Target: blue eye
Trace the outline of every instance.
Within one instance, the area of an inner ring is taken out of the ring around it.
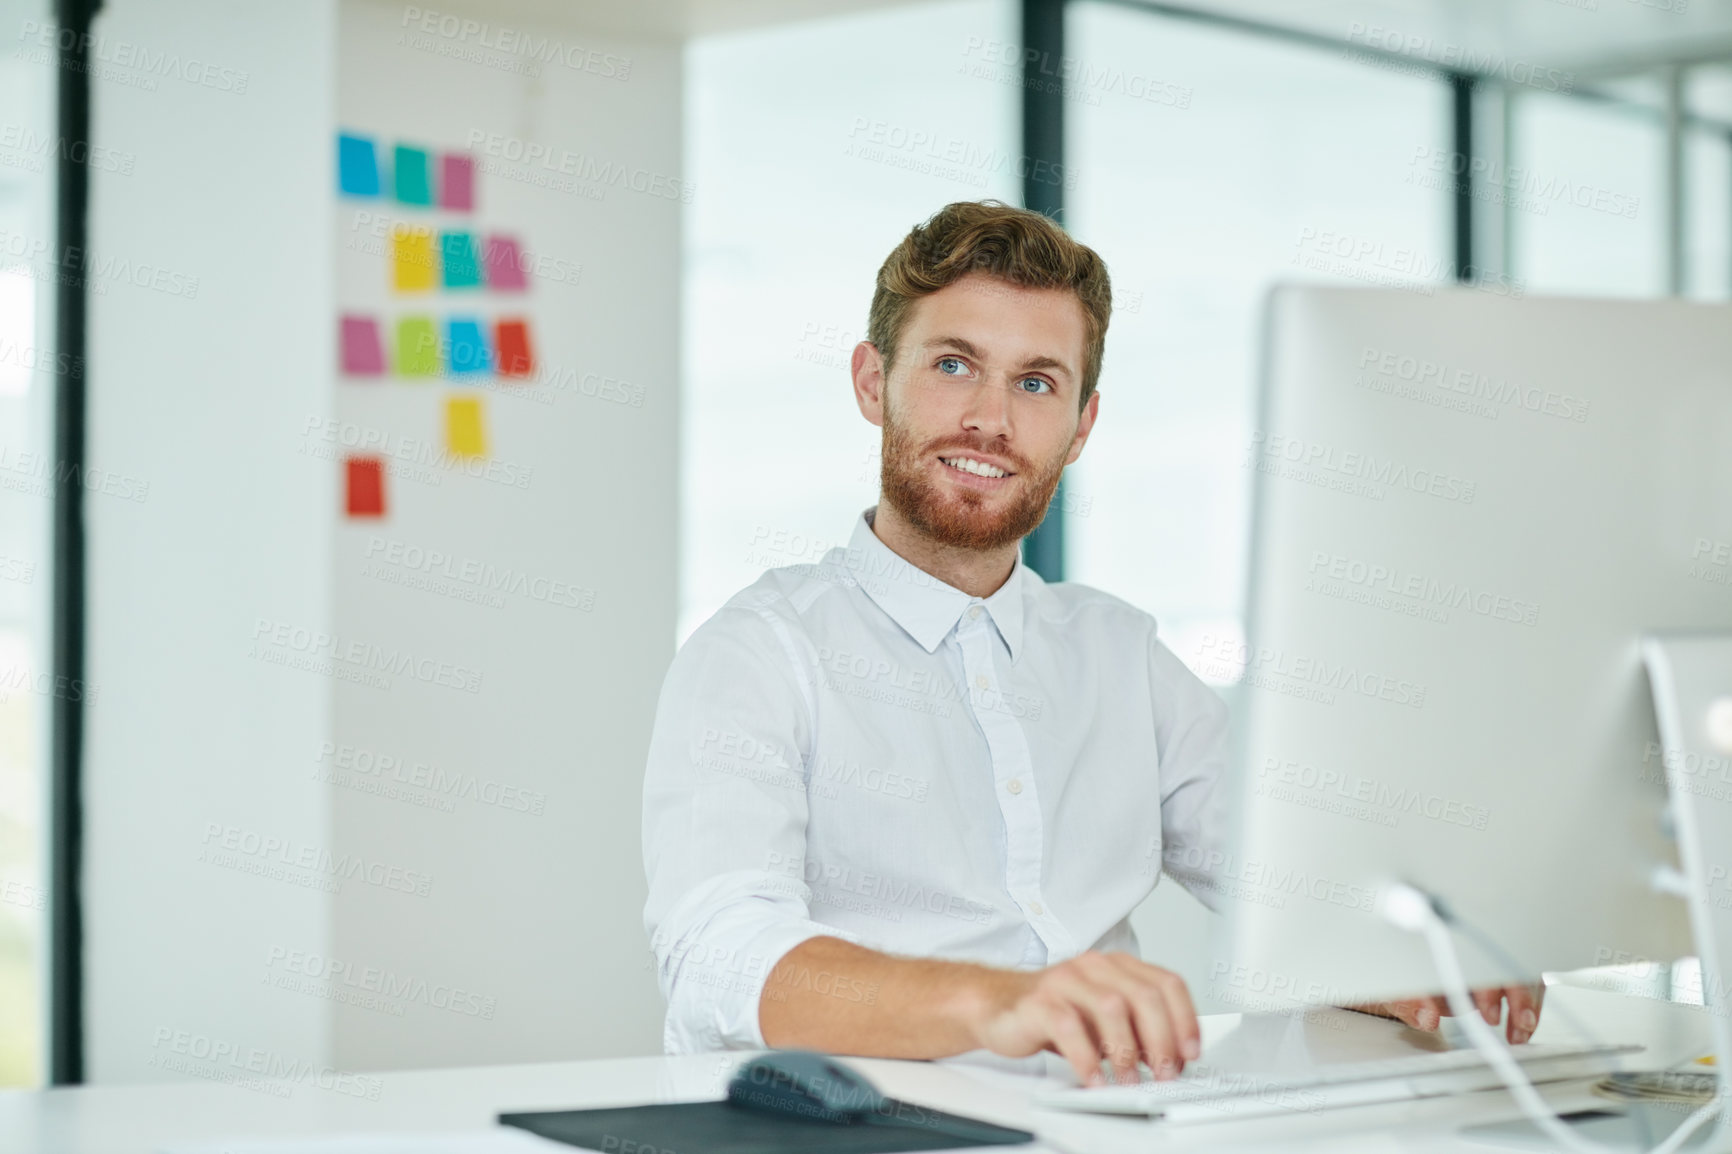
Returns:
[[[1048,392],[1052,392],[1052,387],[1050,383],[1041,378],[1025,378],[1018,384],[1025,384],[1032,382],[1042,386]]]
[[[941,372],[945,372],[948,375],[956,375],[946,372],[944,367],[947,363],[956,365],[965,368],[964,364],[958,357],[947,356],[941,358],[936,362]]]

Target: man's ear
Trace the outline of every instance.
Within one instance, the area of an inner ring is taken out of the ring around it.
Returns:
[[[1079,457],[1097,419],[1100,397],[1098,390],[1090,396],[1080,415],[1076,434],[1065,464],[1073,464]]]
[[[884,424],[882,391],[886,384],[883,362],[878,349],[870,341],[862,341],[855,346],[851,358],[851,373],[855,397],[862,413],[870,423],[877,427]]]

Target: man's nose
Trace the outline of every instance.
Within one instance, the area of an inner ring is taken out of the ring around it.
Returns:
[[[983,377],[973,389],[963,419],[965,427],[977,429],[989,435],[1008,434],[1012,428],[1013,399],[1008,382],[1001,382]]]

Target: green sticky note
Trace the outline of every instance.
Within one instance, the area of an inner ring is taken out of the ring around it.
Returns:
[[[439,372],[438,337],[434,321],[428,317],[406,317],[399,320],[397,328],[397,347],[396,368],[398,376],[437,376]]]
[[[404,204],[429,205],[433,204],[433,195],[429,153],[425,150],[399,144],[394,147],[394,190],[397,201]]]
[[[482,282],[480,264],[474,239],[469,232],[443,232],[440,237],[445,288],[479,287]]]

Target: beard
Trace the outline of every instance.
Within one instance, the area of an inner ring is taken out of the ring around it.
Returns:
[[[1066,454],[1061,452],[1054,461],[1036,470],[1027,460],[1006,451],[979,446],[964,438],[915,445],[910,429],[896,422],[885,390],[881,477],[881,498],[895,508],[907,522],[936,544],[970,550],[993,551],[1023,539],[1042,523],[1059,484]],[[927,462],[943,450],[968,451],[1009,459],[1014,467],[1007,495],[964,489],[944,490],[929,476]]]

